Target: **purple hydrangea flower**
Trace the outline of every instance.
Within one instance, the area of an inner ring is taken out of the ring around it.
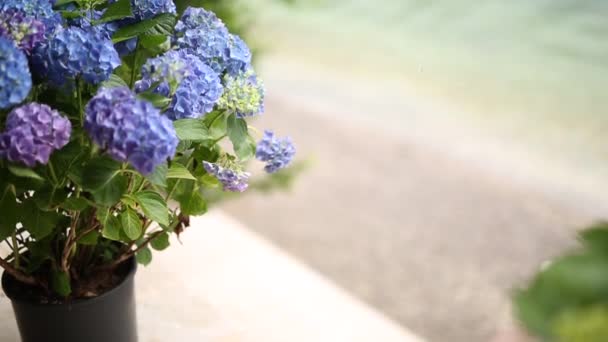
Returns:
[[[187,49],[191,53],[199,57],[214,70],[220,74],[227,72],[233,74],[243,72],[249,68],[251,64],[251,52],[245,43],[240,37],[230,34],[224,23],[212,12],[199,8],[188,7],[178,22],[175,27],[176,39],[176,43],[179,48]]]
[[[102,10],[98,10],[86,11],[83,16],[67,20],[68,25],[78,27],[85,30],[92,30],[100,34],[106,38],[111,39],[112,34],[118,30],[118,25],[116,21],[112,21],[99,24],[93,25],[93,21],[101,19],[106,9]]]
[[[28,64],[27,58],[23,51],[19,50],[13,42],[5,38],[0,37],[0,108],[7,108],[22,102],[28,94],[32,86],[32,80]]]
[[[46,28],[47,33],[49,33],[60,27],[63,21],[61,15],[53,10],[53,3],[48,0],[2,0],[0,3],[0,12],[6,12],[10,10],[14,10],[22,12],[27,16],[37,19],[43,22]]]
[[[65,146],[69,141],[72,127],[70,121],[48,106],[44,104],[34,103],[29,104],[19,107],[10,112],[7,118],[6,129],[0,136],[0,157],[5,158],[13,162],[23,163],[29,167],[34,167],[36,163],[47,164],[52,152]]]
[[[274,173],[283,168],[287,167],[292,160],[296,152],[295,147],[289,137],[281,139],[277,138],[272,131],[265,131],[262,139],[257,145],[256,158],[267,163],[264,170],[269,173]]]
[[[121,64],[118,54],[114,48],[111,40],[98,30],[88,29],[83,29],[76,27],[71,27],[57,33],[48,43],[41,53],[45,63],[44,69],[48,69],[48,77],[54,83],[59,84],[63,84],[67,79],[72,78],[80,77],[90,84],[97,84],[108,79],[113,70]]]
[[[45,26],[41,21],[34,18],[25,16],[23,12],[15,10],[9,10],[5,12],[0,12],[0,36],[14,41],[18,47],[28,53],[38,44],[44,40],[45,30]]]
[[[138,21],[152,18],[162,13],[176,14],[176,7],[173,0],[131,0],[132,9],[135,17]]]
[[[218,179],[222,183],[224,191],[239,192],[244,192],[248,187],[248,181],[251,174],[247,172],[242,171],[221,166],[215,163],[210,163],[206,161],[203,161],[203,165],[206,171]]]
[[[264,109],[264,96],[265,94],[263,84],[257,77],[253,69],[246,71],[234,76],[229,74],[224,75],[224,91],[222,96],[218,102],[218,108],[236,114],[240,117],[245,117],[263,113]]]
[[[90,100],[85,109],[86,114],[84,127],[94,142],[101,147],[114,159],[123,162],[129,162],[135,169],[144,174],[149,174],[160,164],[175,155],[178,140],[172,122],[150,103],[139,99],[126,87],[118,87],[116,88],[103,88]]]
[[[172,102],[165,113],[173,120],[188,118],[198,118],[212,111],[223,91],[220,79],[217,73],[195,56],[190,54],[183,50],[172,50],[158,57],[150,59],[142,66],[142,79],[136,83],[135,88],[137,92],[147,91],[152,85],[156,85],[153,92],[172,98]]]

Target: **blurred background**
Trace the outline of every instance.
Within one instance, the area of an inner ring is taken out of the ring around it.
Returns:
[[[293,1],[254,0],[248,1],[208,1],[231,25],[241,31],[258,50],[257,69],[266,82],[268,110],[255,126],[276,130],[277,135],[292,135],[298,148],[298,161],[290,173],[276,175],[272,184],[287,185],[286,190],[255,193],[221,204],[226,211],[360,298],[429,341],[487,341],[511,324],[510,294],[538,270],[539,265],[573,245],[575,230],[604,216],[608,191],[605,132],[608,125],[608,20],[608,2],[601,0],[474,1],[468,0],[297,0]],[[259,180],[257,187],[267,189],[269,182]]]

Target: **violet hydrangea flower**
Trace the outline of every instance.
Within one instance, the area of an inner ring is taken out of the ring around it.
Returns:
[[[222,183],[224,191],[239,192],[244,192],[248,187],[248,180],[251,175],[250,173],[222,166],[216,163],[211,163],[203,160],[203,165],[206,171],[218,179]]]
[[[224,75],[224,92],[218,103],[218,108],[222,109],[235,114],[240,117],[245,117],[263,113],[264,109],[264,90],[263,83],[257,77],[253,70],[249,69],[248,71],[239,74],[235,76],[228,74]]]
[[[19,50],[13,42],[5,38],[0,37],[0,108],[7,108],[23,101],[28,94],[32,86],[32,80],[28,64],[27,58],[23,51]]]
[[[152,85],[156,85],[152,91],[161,95],[172,98],[172,102],[165,113],[173,120],[188,118],[198,118],[212,111],[223,91],[220,79],[217,73],[195,56],[190,54],[183,50],[172,50],[158,57],[150,59],[142,66],[142,79],[136,83],[135,88],[137,92],[149,91]]]
[[[176,7],[173,0],[131,0],[132,9],[136,20],[143,20],[152,18],[162,13],[176,14]]]
[[[114,69],[118,67],[121,63],[119,56],[114,48],[111,40],[101,32],[93,29],[83,29],[76,27],[71,27],[57,33],[48,43],[44,50],[42,57],[45,59],[49,79],[54,83],[63,85],[68,78],[82,77],[85,81],[91,84],[97,84],[108,79]]]
[[[114,159],[123,162],[128,162],[138,171],[144,174],[149,174],[160,164],[175,155],[178,139],[172,123],[168,118],[160,114],[159,110],[150,103],[139,99],[126,87],[118,87],[114,88],[103,88],[90,100],[85,109],[86,114],[84,127],[93,141],[107,152]]]
[[[10,10],[14,10],[22,12],[27,16],[40,20],[44,23],[47,32],[52,32],[61,25],[62,21],[61,15],[53,10],[53,3],[48,0],[2,0],[0,3],[0,12],[6,12]]]
[[[224,23],[212,12],[199,8],[191,7],[187,8],[175,27],[176,38],[176,43],[179,48],[186,49],[191,53],[199,57],[214,70],[221,74],[227,72],[233,74],[247,70],[250,66],[251,62],[251,52],[243,40],[237,36],[230,34]]]
[[[4,12],[0,12],[0,36],[1,36],[14,41],[17,46],[28,53],[38,44],[44,40],[45,26],[41,21],[31,17],[25,16],[23,12],[12,9]]]
[[[276,137],[272,131],[265,131],[262,139],[257,145],[256,154],[256,158],[267,163],[264,170],[269,173],[274,173],[290,164],[296,152],[295,147],[289,137],[281,139]]]
[[[5,131],[0,136],[0,157],[5,158],[13,162],[23,163],[29,167],[34,167],[36,163],[47,164],[52,152],[65,146],[69,141],[72,127],[70,121],[64,117],[57,111],[44,104],[34,103],[30,103],[17,108],[10,112],[7,118]]]

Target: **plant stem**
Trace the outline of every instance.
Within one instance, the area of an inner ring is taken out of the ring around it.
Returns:
[[[177,187],[180,183],[181,179],[177,179],[175,183],[175,184],[171,190],[167,195],[165,199],[165,201],[168,201],[174,193],[176,191]],[[187,163],[186,168],[187,169],[189,168],[194,160],[194,159],[191,155]]]
[[[14,267],[4,259],[0,258],[0,267],[4,268],[6,272],[10,274],[12,276],[17,280],[23,283],[30,285],[40,285],[34,277],[25,274]]]
[[[129,86],[132,90],[134,85],[138,67],[139,51],[139,47],[140,43],[138,38],[137,40],[133,60],[133,67],[131,71],[131,74]]]
[[[14,263],[16,268],[19,269],[20,267],[20,254],[18,246],[18,244],[16,236],[16,231],[14,231],[11,237],[12,237],[12,244],[14,259]]]
[[[55,184],[55,185],[59,185],[58,179],[56,175],[52,161],[49,159],[48,165],[51,176],[52,179]]]

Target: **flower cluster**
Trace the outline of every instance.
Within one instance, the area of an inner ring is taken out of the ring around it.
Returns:
[[[13,42],[5,38],[0,37],[0,109],[9,107],[17,104],[24,100],[28,94],[32,86],[32,80],[28,65],[27,58],[23,51],[19,50]]]
[[[137,92],[150,91],[173,99],[166,113],[172,120],[187,118],[198,118],[212,111],[223,91],[219,75],[197,57],[183,50],[172,50],[156,58],[149,59],[142,68],[142,79],[136,83],[135,88]],[[151,85],[156,85],[154,89],[150,89]]]
[[[242,72],[250,68],[251,62],[251,52],[245,43],[237,36],[230,34],[223,22],[213,13],[200,8],[188,8],[184,13],[175,28],[177,39],[177,46],[182,49],[186,49],[191,53],[199,57],[214,70],[220,74],[227,72],[231,74],[235,74]]]
[[[26,16],[37,19],[43,22],[46,27],[46,32],[52,32],[60,26],[62,22],[61,15],[52,8],[54,1],[46,0],[2,0],[0,3],[0,12],[17,11],[21,12]]]
[[[222,184],[225,191],[238,192],[244,192],[248,187],[248,181],[251,175],[250,173],[222,166],[216,163],[211,163],[204,160],[203,165],[207,172],[217,178]]]
[[[30,167],[34,166],[38,163],[43,164],[47,164],[51,154],[54,150],[60,149],[69,142],[72,127],[70,121],[48,106],[43,104],[31,103],[26,105],[19,107],[10,112],[7,118],[6,129],[0,136],[0,157],[5,158],[13,162],[22,163]]]
[[[257,75],[250,69],[235,76],[228,74],[224,76],[224,92],[218,103],[218,108],[236,113],[240,117],[244,117],[251,116],[263,113],[264,109],[264,88],[262,82],[257,79]]]
[[[19,48],[29,53],[35,46],[44,40],[45,26],[42,22],[32,17],[25,16],[23,12],[13,10],[9,10],[5,12],[0,12],[0,36],[14,41]]]
[[[176,14],[176,7],[172,0],[131,0],[132,9],[136,20],[141,20],[148,19],[153,17],[162,13]]]
[[[84,127],[94,142],[107,151],[108,154],[118,161],[129,162],[135,169],[144,174],[149,174],[159,165],[175,155],[178,140],[171,121],[165,117],[150,103],[136,98],[134,94],[126,87],[118,87],[116,88],[102,88],[88,103],[85,110],[86,115]]]
[[[288,137],[281,139],[277,138],[272,131],[265,131],[262,139],[257,145],[256,158],[267,163],[265,167],[266,172],[270,173],[274,173],[283,168],[289,165],[295,154],[296,150],[290,138]]]
[[[90,29],[83,29],[76,27],[70,27],[57,33],[48,43],[44,50],[43,57],[48,69],[48,76],[51,81],[57,84],[64,84],[69,77],[73,79],[80,77],[87,82],[91,84],[97,84],[108,79],[113,70],[118,67],[121,63],[120,59],[110,39],[101,32]]]

